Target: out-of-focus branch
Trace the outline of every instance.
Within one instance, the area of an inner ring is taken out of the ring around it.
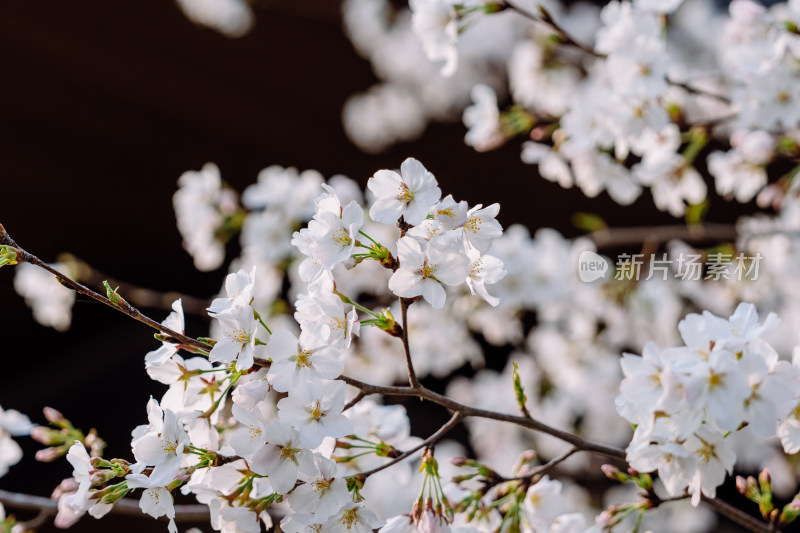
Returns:
[[[780,530],[769,524],[717,498],[709,498],[703,495],[701,500],[717,512],[733,521],[743,527],[753,532],[760,533],[780,533]]]
[[[0,502],[11,508],[23,510],[36,510],[40,513],[31,521],[26,522],[27,528],[34,528],[30,525],[33,520],[44,521],[47,517],[55,515],[58,511],[58,501],[45,497],[0,490]],[[176,521],[192,522],[209,520],[210,514],[207,506],[198,504],[190,504],[186,505],[174,505]],[[115,514],[133,516],[144,516],[137,500],[123,498],[117,501],[110,512]]]
[[[185,312],[199,316],[207,316],[206,309],[210,304],[210,300],[196,297],[176,292],[162,292],[145,288],[113,278],[96,269],[84,261],[70,254],[63,254],[59,257],[59,261],[69,263],[75,267],[77,281],[92,286],[101,286],[103,281],[107,281],[111,286],[119,288],[119,293],[125,295],[125,299],[137,306],[156,309],[171,310],[172,303],[180,298]]]
[[[606,59],[606,55],[596,51],[592,47],[582,44],[569,34],[561,25],[557,23],[549,12],[539,4],[537,13],[529,10],[517,4],[515,0],[500,0],[501,9],[510,9],[529,19],[543,24],[549,27],[558,37],[562,44],[577,49],[586,54],[601,59]],[[667,78],[666,81],[670,86],[678,87],[690,94],[712,98],[729,105],[731,101],[728,97],[701,89],[684,82],[680,82]]]
[[[590,47],[582,44],[574,38],[561,26],[553,19],[549,12],[540,5],[538,14],[523,7],[517,4],[508,0],[502,0],[500,3],[501,8],[510,9],[525,17],[537,22],[547,25],[560,39],[562,44],[573,47],[589,55],[600,58],[606,57]]]
[[[644,243],[655,244],[663,243],[673,239],[680,239],[688,242],[709,241],[728,241],[735,240],[737,236],[736,227],[731,224],[721,224],[710,223],[699,225],[671,225],[643,227],[608,228],[591,232],[588,236],[596,245],[600,249],[635,245]]]

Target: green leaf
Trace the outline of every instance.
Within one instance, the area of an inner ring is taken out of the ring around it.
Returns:
[[[521,411],[527,412],[526,404],[527,400],[521,381],[521,377],[519,371],[518,364],[515,362],[513,362],[513,383],[516,400]]]
[[[574,227],[589,233],[601,230],[606,229],[607,225],[601,217],[595,214],[591,213],[577,212],[571,217],[571,221]]]
[[[685,217],[686,225],[700,224],[704,221],[709,209],[709,203],[707,199],[700,203],[687,206]]]

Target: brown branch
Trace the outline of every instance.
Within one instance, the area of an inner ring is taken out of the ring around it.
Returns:
[[[599,53],[587,46],[582,44],[575,39],[562,27],[555,21],[547,10],[543,7],[539,5],[539,15],[507,0],[504,0],[500,5],[506,9],[511,9],[523,16],[532,20],[546,25],[552,29],[561,40],[561,44],[573,47],[585,53],[598,58],[605,58],[605,55]]]
[[[51,515],[51,511],[44,509],[39,509],[37,515],[33,518],[29,520],[17,523],[22,527],[22,530],[26,532],[35,530],[44,525],[47,520]]]
[[[42,514],[46,517],[55,515],[58,511],[58,501],[45,497],[11,492],[0,489],[0,502],[10,507],[23,510],[36,510],[41,512],[34,520],[38,520]],[[175,520],[187,522],[205,521],[210,519],[208,506],[197,504],[188,505],[175,505]],[[124,498],[117,501],[110,512],[115,514],[131,516],[145,516],[140,508],[138,500]]]
[[[78,273],[76,281],[99,287],[105,280],[113,287],[119,287],[119,292],[129,301],[138,306],[157,309],[170,310],[173,302],[180,298],[185,312],[199,316],[207,316],[206,309],[211,304],[210,300],[179,293],[173,291],[163,292],[145,288],[113,278],[96,269],[84,261],[70,254],[62,254],[59,258],[59,262],[66,262],[74,265]]]
[[[764,522],[741,510],[723,501],[716,498],[709,498],[703,495],[701,500],[717,512],[728,518],[743,527],[751,531],[758,533],[780,533],[780,530],[776,529],[771,525]]]
[[[107,298],[61,273],[34,255],[21,248],[10,236],[0,223],[0,244],[13,247],[17,252],[18,261],[33,264],[40,267],[54,275],[61,284],[74,290],[78,293],[88,296],[149,326],[177,340],[182,344],[192,346],[207,351],[211,350],[212,346],[173,330],[148,317],[123,299],[116,305]]]
[[[624,450],[615,447],[589,441],[576,435],[547,425],[535,419],[501,413],[468,406],[422,386],[416,388],[401,386],[383,386],[368,384],[346,376],[340,376],[339,379],[352,386],[357,388],[366,395],[379,394],[386,396],[398,396],[415,397],[433,402],[459,414],[464,418],[473,417],[491,419],[511,423],[550,435],[569,443],[581,450],[599,454],[618,459],[624,460],[626,455]]]
[[[541,466],[543,472],[561,462],[579,450],[602,455],[622,461],[626,461],[626,452],[622,449],[590,441],[568,432],[552,427],[533,419],[505,414],[467,406],[422,386],[417,389],[401,386],[383,386],[368,384],[346,376],[340,376],[339,379],[356,388],[366,395],[379,394],[387,396],[400,396],[417,397],[443,406],[464,418],[475,417],[491,419],[511,423],[550,435],[573,445],[573,449],[566,453]],[[704,501],[710,505],[714,510],[756,533],[770,533],[770,526],[719,499],[709,499],[704,497]],[[394,460],[379,469],[385,468],[398,461]]]
[[[737,236],[736,226],[727,224],[708,223],[701,225],[672,225],[643,227],[609,228],[595,231],[587,235],[600,248],[608,248],[628,246],[644,243],[662,243],[674,239],[697,242],[702,241],[726,241],[735,240]]]
[[[682,89],[688,93],[698,96],[704,96],[715,99],[726,104],[731,104],[731,101],[728,97],[714,93],[689,85],[688,83],[675,81],[669,78],[665,78],[668,84]]]
[[[343,411],[343,412],[346,411],[351,408],[359,402],[366,396],[363,392],[359,391],[357,395],[344,406]]]
[[[368,471],[357,474],[354,476],[364,479],[393,465],[402,461],[415,453],[425,447],[429,447],[433,445],[457,425],[463,417],[460,413],[455,412],[451,418],[433,434],[418,445],[404,452],[392,460],[380,466]]]
[[[555,21],[550,13],[544,7],[540,6],[538,14],[531,11],[518,5],[514,2],[507,0],[501,1],[501,9],[510,9],[529,19],[543,24],[549,27],[558,37],[561,41],[561,44],[575,48],[586,54],[599,59],[605,59],[607,56],[579,42],[573,37],[559,24]],[[667,77],[665,80],[668,85],[680,88],[690,94],[698,96],[703,96],[715,99],[726,104],[731,104],[730,98],[695,87],[684,82],[675,81]]]
[[[415,372],[410,352],[410,346],[408,338],[408,329],[409,331],[407,312],[410,300],[405,298],[400,297],[401,316],[403,324],[402,325],[402,339],[408,374],[409,383],[412,389],[417,389],[421,386],[419,380]]]
[[[522,475],[509,478],[499,477],[499,482],[520,481],[529,481],[536,477],[544,474],[576,453],[581,450],[577,447],[574,446],[566,452],[537,467],[529,473]]]

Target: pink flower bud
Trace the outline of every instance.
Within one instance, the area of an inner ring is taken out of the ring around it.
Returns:
[[[61,447],[57,447],[53,446],[48,448],[42,449],[37,451],[35,455],[35,460],[42,462],[51,462],[57,459],[65,454],[67,452]]]
[[[43,409],[43,413],[48,422],[54,425],[59,425],[66,421],[66,420],[62,413],[55,409],[51,407],[46,407]]]
[[[30,437],[34,440],[45,445],[50,446],[63,443],[64,439],[60,432],[54,430],[43,426],[34,426],[31,430]]]
[[[740,493],[744,495],[746,493],[747,489],[747,484],[746,479],[742,476],[737,476],[736,479],[736,488]]]

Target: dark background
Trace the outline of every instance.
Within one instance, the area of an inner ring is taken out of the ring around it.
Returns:
[[[654,208],[648,192],[633,206],[622,209],[603,196],[595,201],[540,179],[533,168],[520,163],[518,140],[493,153],[477,154],[463,143],[464,126],[432,124],[422,139],[378,155],[365,155],[347,141],[341,126],[340,111],[348,95],[365,90],[376,81],[367,62],[358,57],[341,31],[338,2],[302,0],[267,1],[258,6],[256,27],[249,36],[234,41],[191,24],[169,0],[139,0],[135,2],[7,0],[0,4],[0,221],[21,246],[49,262],[66,250],[116,278],[155,289],[207,297],[219,290],[226,270],[198,273],[181,246],[170,201],[180,174],[211,161],[219,165],[224,180],[240,191],[255,180],[259,170],[271,164],[318,169],[325,177],[342,172],[364,184],[377,168],[396,168],[407,155],[420,159],[437,177],[445,193],[474,204],[500,202],[502,224],[523,223],[532,230],[546,225],[575,236],[569,217],[578,210],[598,213],[612,226],[676,222]],[[44,423],[41,410],[46,404],[60,409],[81,428],[96,427],[109,444],[107,457],[130,457],[130,430],[146,420],[145,403],[150,395],[160,396],[165,388],[145,376],[143,354],[157,346],[149,329],[97,303],[80,298],[74,309],[72,330],[62,334],[36,324],[12,284],[13,268],[0,269],[0,406],[26,412],[35,422]],[[38,444],[19,438],[26,452],[24,460],[0,480],[1,489],[46,495],[72,470],[64,460],[46,466],[32,460]],[[101,523],[87,517],[72,529],[79,531],[162,529],[150,520],[107,517]],[[741,210],[717,200],[711,205],[714,221],[732,221]],[[430,420],[415,420],[414,432],[425,435],[443,413]],[[206,333],[204,320],[191,319],[186,330],[195,337]],[[166,311],[144,310],[159,321]]]

